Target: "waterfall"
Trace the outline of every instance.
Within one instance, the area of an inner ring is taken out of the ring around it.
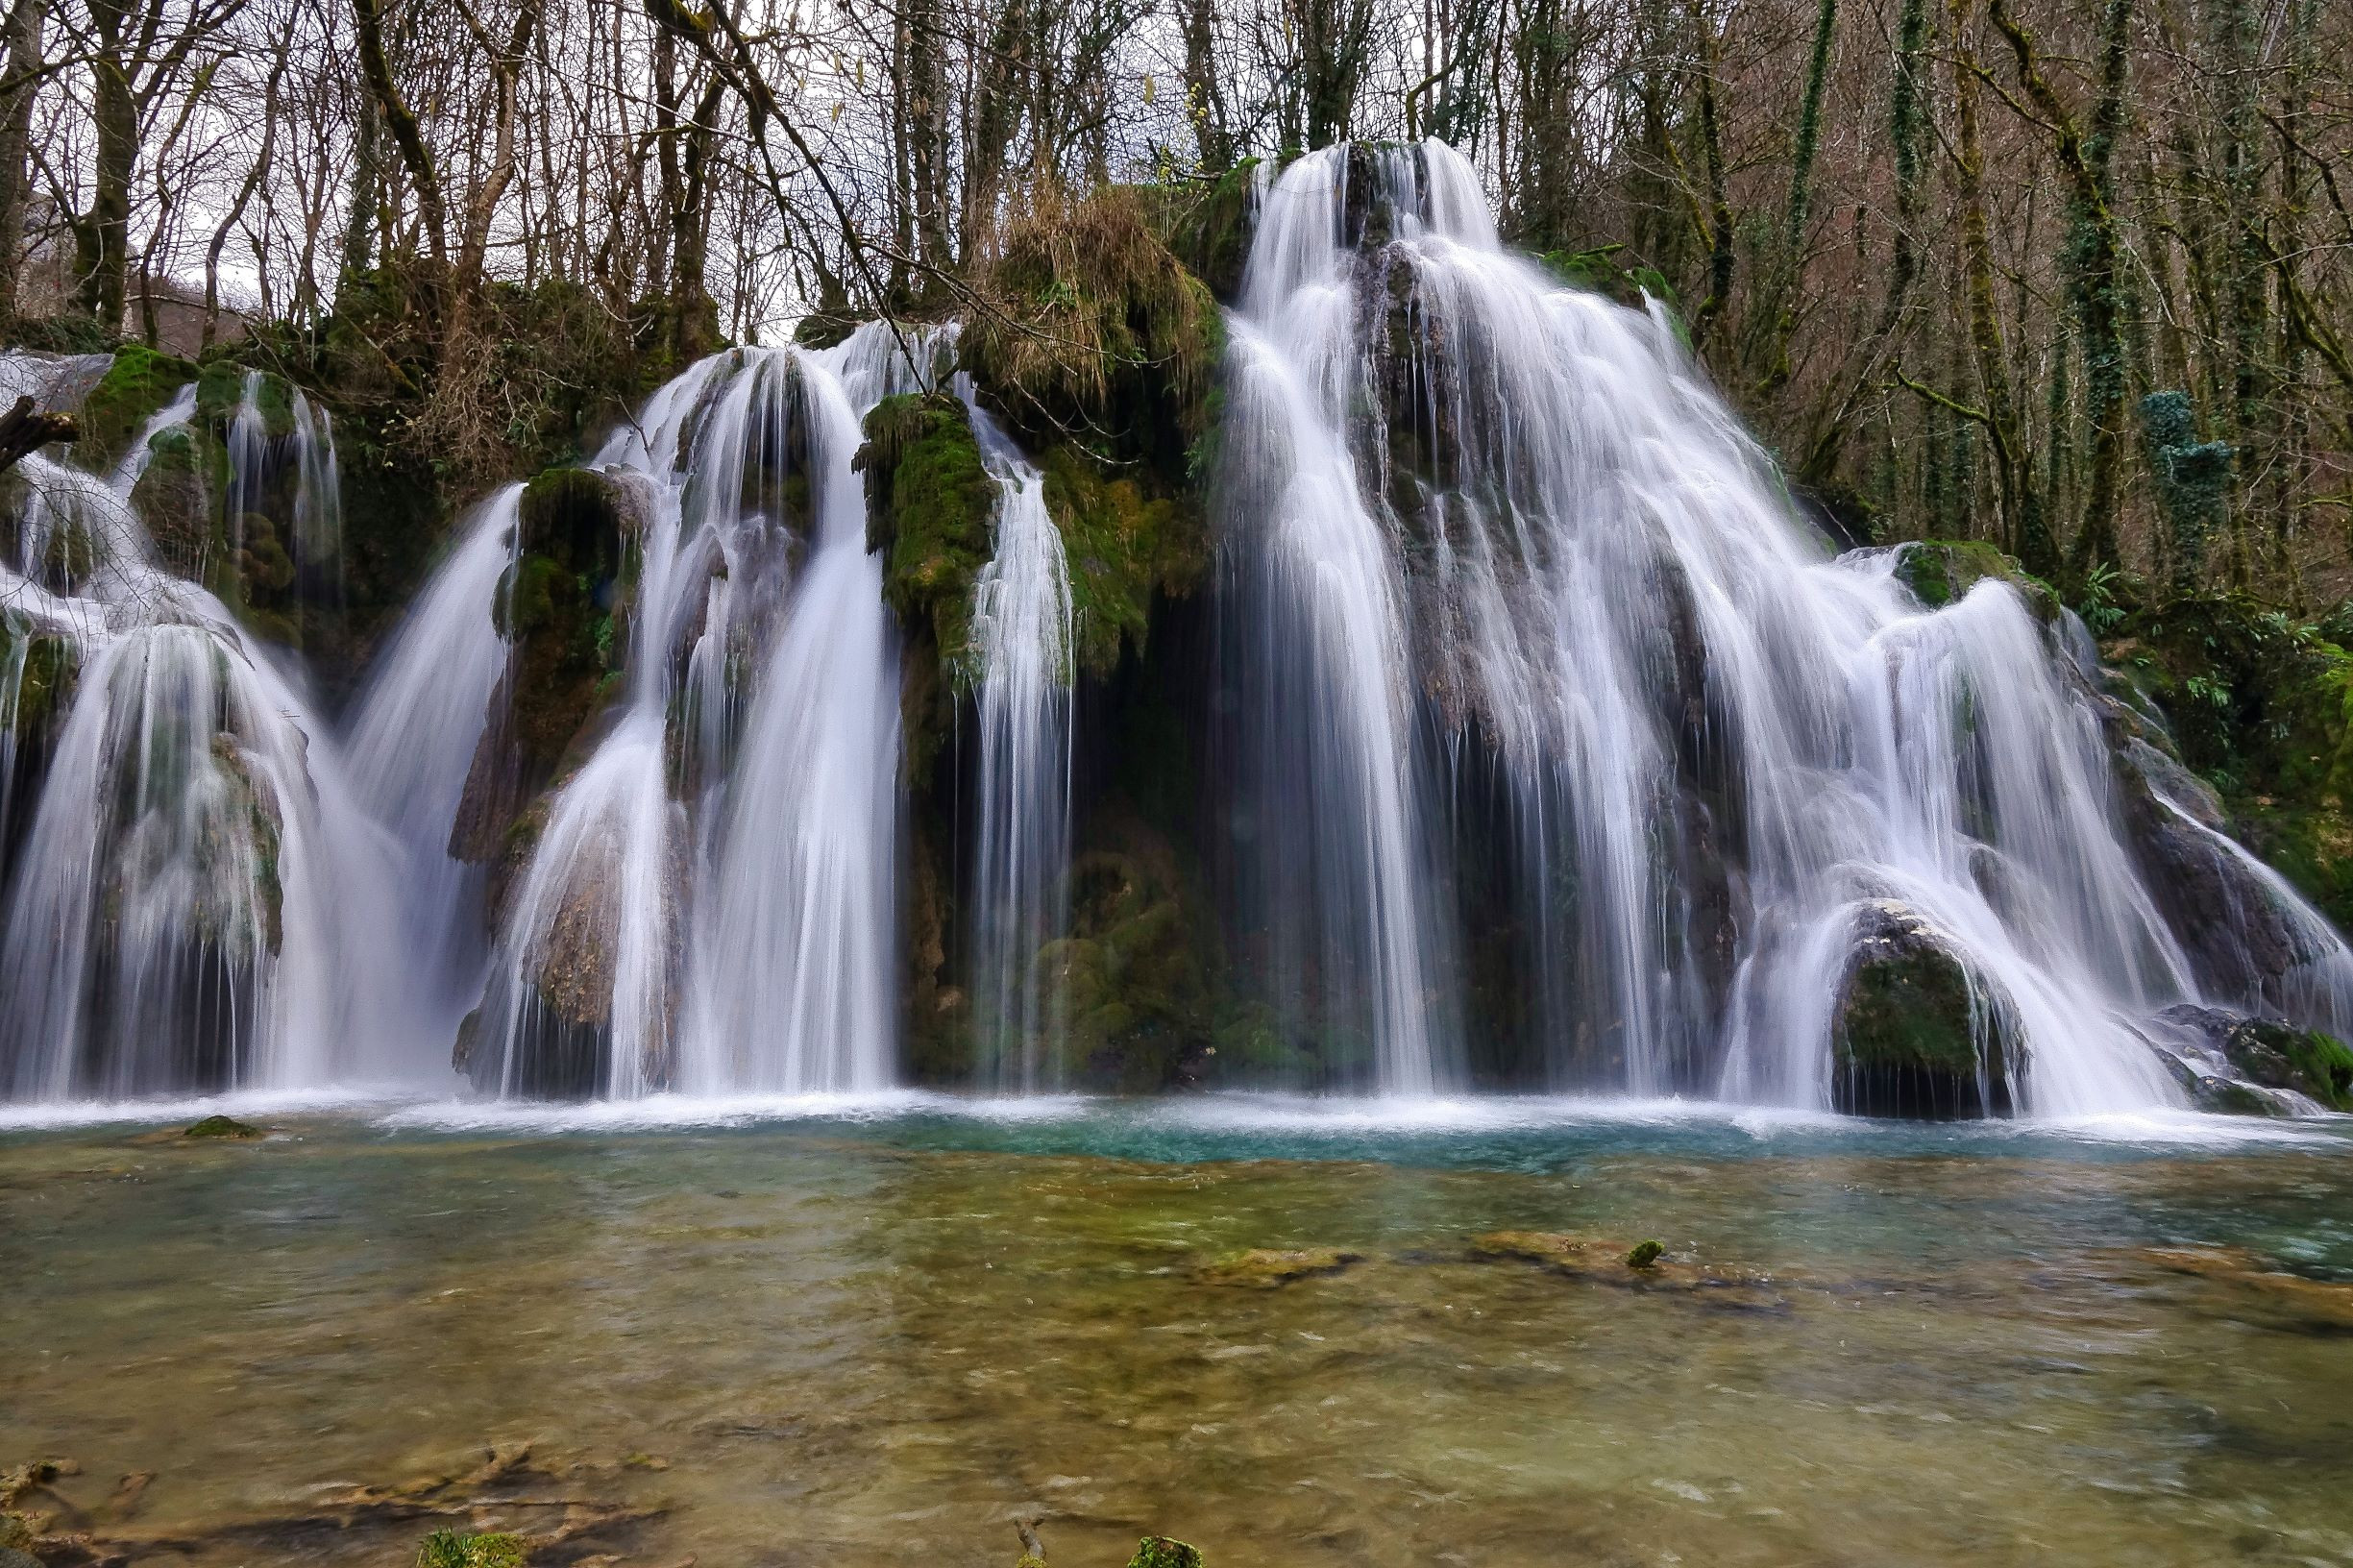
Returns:
[[[0,1090],[12,1098],[110,1097],[228,1088],[301,1088],[416,1077],[418,1031],[400,971],[393,848],[366,814],[333,742],[298,687],[255,645],[219,599],[162,570],[126,497],[138,473],[137,453],[109,481],[36,455],[26,459],[14,559],[0,569],[14,672],[22,675],[25,647],[39,638],[70,692],[0,911]],[[141,443],[187,411],[184,396],[152,420]]]
[[[1360,487],[1346,428],[1360,366],[1354,249],[1344,233],[1345,148],[1298,160],[1261,199],[1261,226],[1246,266],[1241,308],[1231,323],[1225,485],[1230,515],[1227,556],[1244,671],[1242,816],[1257,848],[1254,918],[1267,932],[1273,983],[1284,1002],[1369,1045],[1370,1085],[1386,1093],[1424,1096],[1451,1079],[1456,1022],[1434,990],[1450,968],[1432,887],[1428,811],[1431,781],[1409,677],[1401,545]]]
[[[1000,491],[993,557],[976,578],[971,626],[979,728],[975,856],[970,898],[977,1064],[1000,1092],[1033,1092],[1061,1083],[1060,1032],[1042,987],[1040,949],[1066,931],[1070,836],[1072,603],[1063,541],[1046,506],[1043,476],[973,397],[968,377],[955,378],[989,473]]]
[[[651,495],[622,698],[594,752],[558,789],[504,919],[485,1001],[478,1080],[503,1093],[870,1092],[894,1080],[898,723],[896,639],[881,599],[881,564],[867,551],[864,488],[852,466],[868,407],[918,380],[890,326],[876,322],[828,351],[739,349],[707,358],[655,394],[639,420],[609,442],[597,462],[643,478]],[[933,360],[946,339],[911,331],[913,352]]]
[[[348,739],[349,768],[366,810],[393,835],[404,863],[399,885],[409,984],[434,1041],[448,1041],[481,991],[485,959],[481,911],[486,876],[452,856],[450,841],[468,775],[507,655],[493,618],[496,594],[515,551],[520,484],[506,486],[477,509],[450,557],[431,579],[380,657],[356,705]]]
[[[2020,1031],[2030,1053],[2022,1108],[2060,1115],[2173,1102],[2177,1091],[2130,1021],[2198,992],[2190,963],[2126,847],[2096,715],[2059,645],[2018,589],[1995,579],[1932,611],[1905,587],[1890,551],[1831,557],[1655,307],[1646,315],[1566,287],[1499,245],[1471,167],[1439,143],[1317,152],[1262,183],[1261,223],[1233,328],[1224,485],[1230,636],[1243,678],[1244,891],[1261,898],[1277,992],[1323,1002],[1322,1027],[1368,1029],[1379,1088],[1415,1093],[1449,1081],[1464,935],[1448,890],[1502,885],[1516,914],[1480,941],[1508,947],[1536,1075],[1560,1086],[1827,1107],[1833,1007],[1861,920],[1891,899],[1926,920],[1966,965],[1976,1013]],[[2342,944],[2307,910],[2304,938],[2330,950],[2313,974],[2337,975]]]

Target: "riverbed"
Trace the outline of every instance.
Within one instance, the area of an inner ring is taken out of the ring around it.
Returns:
[[[2353,1137],[2341,1121],[2260,1125],[2184,1115],[2057,1126],[1884,1126],[1692,1106],[1497,1101],[1399,1107],[1249,1097],[980,1104],[904,1095],[856,1104],[655,1102],[523,1112],[459,1104],[232,1103],[266,1138],[192,1143],[171,1132],[218,1105],[11,1114],[0,1139],[0,1467],[56,1456],[77,1468],[18,1504],[120,1561],[404,1563],[429,1528],[518,1528],[543,1537],[534,1563],[1014,1565],[1017,1517],[1035,1520],[1053,1568],[1118,1568],[1142,1533],[1173,1534],[1234,1565],[2353,1562]],[[1649,1269],[1625,1259],[1645,1238],[1665,1248]]]

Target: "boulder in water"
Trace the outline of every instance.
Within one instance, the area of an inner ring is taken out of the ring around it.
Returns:
[[[1864,904],[1832,1020],[1832,1094],[1835,1107],[1848,1114],[1941,1119],[2006,1115],[2015,1109],[2016,1086],[2025,1067],[2025,1052],[1994,998],[1974,980],[1949,938],[1908,907],[1890,899]]]
[[[180,1136],[186,1139],[250,1139],[264,1137],[260,1129],[223,1115],[215,1115],[204,1118],[184,1130]]]
[[[1203,1568],[1204,1558],[1200,1550],[1189,1544],[1166,1537],[1147,1536],[1142,1539],[1126,1568]]]
[[[2353,1112],[2353,1050],[2330,1034],[2298,1028],[2279,1020],[2186,1003],[2166,1008],[2159,1019],[2188,1032],[2229,1066],[2238,1083],[2223,1079],[2223,1089],[2205,1109],[2270,1115],[2269,1103],[2244,1093],[2247,1085],[2297,1094],[2329,1111]],[[2211,1096],[2200,1092],[2201,1104]]]

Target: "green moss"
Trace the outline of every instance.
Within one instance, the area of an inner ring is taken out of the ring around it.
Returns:
[[[1990,577],[2008,582],[2021,589],[2038,619],[2048,622],[2057,615],[2061,601],[2051,587],[1990,543],[1982,541],[1914,541],[1898,546],[1896,574],[1928,608],[1941,608],[1959,600],[1979,582]]]
[[[190,361],[156,352],[142,345],[130,345],[117,352],[110,368],[85,399],[79,413],[81,434],[75,446],[76,456],[88,468],[103,472],[118,464],[144,425],[187,383],[198,379],[198,367]]]
[[[1196,1547],[1170,1538],[1156,1536],[1143,1537],[1126,1568],[1203,1568],[1203,1555]]]
[[[2337,639],[2338,626],[2305,624],[2242,597],[2219,595],[2179,600],[2128,614],[2102,647],[2103,661],[2133,697],[2163,711],[2182,762],[2206,779],[2224,802],[2237,834],[2341,927],[2353,928],[2353,657]]]
[[[2353,1111],[2353,1051],[2336,1038],[2318,1031],[2303,1030],[2274,1020],[2247,1019],[2233,1026],[2223,1043],[2224,1051],[2236,1070],[2252,1083],[2300,1092],[2333,1111]]]
[[[13,707],[7,712],[11,726],[20,738],[41,734],[63,716],[71,704],[81,672],[77,647],[70,639],[14,629],[5,616],[0,618],[0,670],[5,670],[15,655],[12,644],[22,638],[22,667],[13,697]]]
[[[1924,949],[1863,965],[1850,983],[1836,1044],[1841,1066],[1867,1069],[1922,1070],[1973,1076],[1978,1067],[1979,1050],[1969,1025],[1970,999],[1967,980],[1957,961],[1939,951]]]
[[[1211,552],[1206,525],[1190,500],[1147,494],[1135,478],[1113,475],[1076,447],[1066,443],[1047,452],[1043,465],[1047,506],[1063,535],[1071,589],[1077,663],[1089,675],[1105,676],[1116,666],[1123,644],[1140,657],[1144,653],[1154,595],[1188,596],[1207,573]]]
[[[1210,1041],[1209,935],[1201,924],[1198,890],[1172,844],[1115,799],[1101,803],[1088,821],[1087,837],[1069,870],[1069,934],[1042,944],[1036,958],[1050,1016],[1064,1019],[1067,1076],[1083,1088],[1146,1093],[1167,1088]]]
[[[1630,1249],[1626,1258],[1628,1266],[1638,1269],[1649,1269],[1654,1266],[1665,1250],[1662,1243],[1654,1239],[1645,1239]]]
[[[904,626],[927,628],[937,656],[960,689],[975,677],[968,644],[974,579],[993,554],[992,531],[1000,495],[985,467],[964,405],[953,397],[938,393],[887,398],[869,414],[865,427],[867,441],[856,461],[865,476],[869,508],[868,547],[884,557],[884,595]]]
[[[522,1537],[509,1533],[466,1533],[443,1529],[428,1536],[421,1545],[416,1559],[416,1568],[524,1568],[528,1556]]]

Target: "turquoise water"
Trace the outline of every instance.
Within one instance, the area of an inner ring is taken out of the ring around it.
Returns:
[[[1196,1540],[1216,1563],[2353,1561],[2353,1139],[2340,1122],[2258,1127],[2192,1117],[2043,1128],[1880,1126],[1681,1107],[1506,1102],[1392,1108],[1257,1098],[988,1105],[901,1095],[859,1106],[654,1104],[543,1110],[241,1102],[271,1138],[212,1145],[154,1137],[212,1108],[0,1129],[0,1397],[8,1462],[53,1454],[81,1463],[54,1491],[49,1527],[184,1562],[397,1561],[443,1516],[553,1534],[534,1562],[1013,1563],[1015,1515],[1038,1516],[1052,1564],[1118,1563],[1146,1530]],[[356,1506],[353,1491],[468,1471],[493,1444],[532,1454],[506,1479]],[[1300,1250],[1331,1270],[1255,1286],[1248,1249]],[[1669,1249],[1648,1277],[1617,1261],[1644,1237]],[[110,1506],[120,1476],[155,1473],[133,1504]]]

